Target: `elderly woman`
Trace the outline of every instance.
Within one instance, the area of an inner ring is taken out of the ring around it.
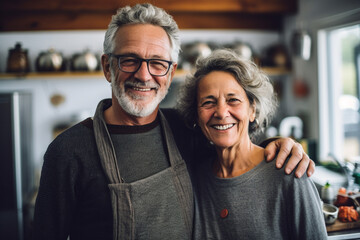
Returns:
[[[195,180],[196,203],[194,227],[194,239],[327,239],[326,229],[321,209],[321,201],[313,183],[308,177],[297,178],[293,175],[286,175],[284,171],[276,170],[275,161],[267,164],[264,160],[264,149],[253,143],[254,137],[263,130],[269,122],[276,109],[276,101],[271,83],[267,77],[251,62],[240,58],[234,53],[228,50],[216,50],[207,58],[198,60],[195,73],[187,79],[179,105],[179,109],[190,125],[197,124],[205,136],[215,147],[216,153],[206,159],[200,160],[196,169]]]

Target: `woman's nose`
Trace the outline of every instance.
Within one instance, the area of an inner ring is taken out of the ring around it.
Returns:
[[[229,110],[227,105],[223,103],[219,103],[216,108],[214,113],[214,117],[216,117],[220,119],[223,119],[229,115],[229,111],[227,110]]]

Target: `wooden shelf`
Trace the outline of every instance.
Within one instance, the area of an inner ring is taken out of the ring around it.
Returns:
[[[65,72],[33,72],[21,74],[19,73],[0,73],[0,80],[11,79],[42,79],[47,78],[45,79],[60,78],[71,79],[82,78],[86,79],[87,78],[104,78],[103,71],[87,72],[73,72],[67,71]],[[265,67],[261,69],[270,76],[287,75],[291,73],[291,70],[285,68],[269,67]],[[177,70],[174,77],[184,78],[189,72],[185,70]]]
[[[263,67],[261,68],[267,75],[272,76],[287,75],[291,74],[291,69],[283,67]]]
[[[72,72],[69,71],[65,72],[39,72],[19,73],[0,73],[0,79],[26,79],[51,78],[65,78],[69,79],[78,78],[99,78],[104,77],[103,72],[99,71],[91,72]]]

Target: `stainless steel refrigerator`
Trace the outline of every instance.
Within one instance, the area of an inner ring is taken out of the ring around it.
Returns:
[[[35,189],[34,174],[34,168],[32,150],[32,98],[30,93],[18,92],[12,92],[10,93],[0,93],[0,239],[13,240],[18,240],[29,239],[31,226],[29,226],[32,216],[29,216],[27,209],[28,203]]]

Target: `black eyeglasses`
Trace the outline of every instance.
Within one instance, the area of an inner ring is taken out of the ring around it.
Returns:
[[[163,76],[167,74],[173,62],[171,61],[160,59],[145,59],[137,57],[126,55],[121,55],[107,54],[110,56],[117,58],[118,62],[118,67],[121,71],[129,73],[134,73],[138,71],[144,61],[147,63],[147,67],[149,72],[152,76]]]

